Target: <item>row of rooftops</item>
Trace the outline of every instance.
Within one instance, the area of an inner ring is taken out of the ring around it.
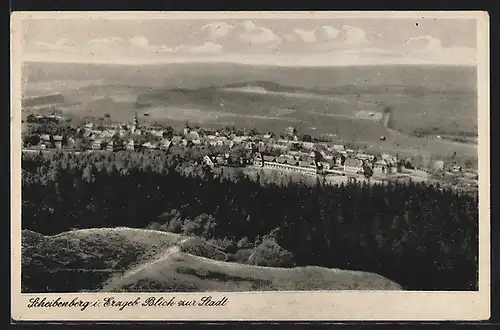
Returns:
[[[62,141],[63,137],[60,135],[40,134],[40,140],[46,142],[50,142],[51,140],[56,141]]]

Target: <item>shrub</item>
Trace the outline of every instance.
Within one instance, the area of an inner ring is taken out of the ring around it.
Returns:
[[[234,262],[246,264],[249,263],[249,259],[252,254],[254,250],[252,249],[239,249],[233,256]]]
[[[289,268],[295,266],[294,255],[290,252],[284,249],[280,246],[273,240],[265,239],[256,249],[248,262],[253,265],[273,267],[280,267]]]
[[[222,261],[226,261],[227,257],[225,253],[219,250],[214,246],[212,246],[204,240],[199,238],[193,238],[181,246],[181,251],[187,253],[197,256],[203,257],[216,260]]]
[[[249,249],[249,248],[253,247],[253,245],[249,240],[247,237],[244,237],[238,241],[237,244],[236,243],[238,249]]]

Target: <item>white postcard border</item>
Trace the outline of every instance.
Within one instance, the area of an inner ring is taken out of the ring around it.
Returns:
[[[12,92],[11,111],[11,255],[11,277],[12,281],[11,316],[15,321],[67,321],[164,320],[329,320],[484,320],[490,317],[490,211],[489,108],[489,15],[485,12],[399,12],[185,12],[14,12],[11,17],[11,88]],[[220,19],[297,18],[311,17],[319,18],[418,18],[422,17],[477,19],[478,124],[479,134],[479,185],[480,189],[479,260],[479,292],[416,292],[362,291],[265,292],[225,293],[120,293],[112,294],[84,293],[52,294],[22,294],[20,282],[21,190],[20,173],[21,146],[20,129],[22,34],[21,21],[26,18],[35,19],[72,19],[84,17],[115,19],[137,19],[138,17],[152,19],[216,18]],[[112,296],[121,300],[141,298],[141,303],[148,297],[161,297],[188,300],[210,295],[214,299],[228,298],[226,306],[216,307],[128,307],[120,311],[115,308],[88,308],[81,312],[78,308],[27,308],[32,297],[45,297],[49,300],[59,297],[65,300],[80,299],[94,301]]]

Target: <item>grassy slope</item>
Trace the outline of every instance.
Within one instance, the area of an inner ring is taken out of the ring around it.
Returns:
[[[304,267],[288,269],[255,266],[218,261],[177,252],[173,254],[167,259],[163,260],[140,272],[131,277],[122,280],[120,285],[109,289],[113,291],[258,291],[269,291],[332,290],[401,290],[400,286],[377,274],[324,268],[320,267]]]
[[[187,238],[180,235],[148,230],[124,228],[96,229],[79,230],[48,237],[29,231],[23,231],[22,238],[23,266],[22,283],[24,292],[37,292],[110,291],[237,291],[260,290],[306,290],[329,289],[400,289],[400,286],[376,274],[312,267],[288,269],[261,267],[225,262],[225,253],[197,238]]]
[[[115,228],[113,229],[91,229],[72,231],[53,236],[45,236],[26,230],[22,232],[22,264],[23,268],[22,281],[24,291],[50,291],[61,292],[74,290],[78,288],[82,290],[98,290],[103,281],[112,276],[122,273],[132,266],[148,260],[158,253],[175,244],[181,239],[180,235],[155,231],[124,228]]]

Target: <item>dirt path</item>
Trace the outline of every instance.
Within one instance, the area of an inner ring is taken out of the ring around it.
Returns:
[[[192,238],[186,238],[177,243],[177,244],[166,249],[155,258],[147,262],[141,264],[125,272],[123,275],[116,279],[111,280],[109,283],[105,284],[101,291],[108,292],[112,290],[132,277],[144,270],[156,264],[163,262],[168,259],[174,254],[180,252],[180,247]]]

